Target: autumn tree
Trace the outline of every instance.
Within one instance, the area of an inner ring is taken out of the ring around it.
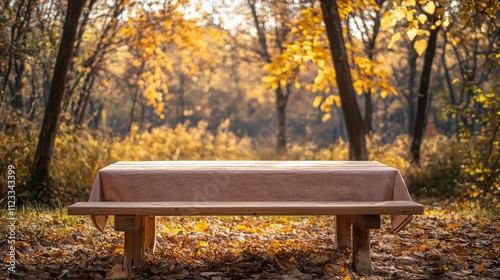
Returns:
[[[378,31],[366,30],[367,41],[363,42],[351,36],[350,43],[343,43],[346,57],[345,61],[347,68],[342,71],[348,71],[350,83],[348,87],[352,87],[355,92],[354,96],[338,94],[345,81],[340,82],[339,78],[346,74],[337,74],[339,62],[335,66],[334,60],[339,54],[339,45],[328,45],[323,42],[331,42],[332,28],[329,21],[330,32],[321,24],[324,20],[324,14],[315,5],[301,10],[299,17],[293,22],[293,26],[283,53],[265,66],[269,74],[265,81],[276,87],[278,83],[290,80],[294,81],[297,88],[303,87],[307,90],[318,94],[314,100],[313,106],[318,107],[324,112],[323,121],[327,121],[332,115],[332,108],[339,107],[343,110],[343,116],[350,133],[349,139],[356,137],[354,120],[363,121],[357,101],[357,95],[368,94],[376,91],[384,98],[389,94],[397,94],[396,89],[389,84],[389,73],[384,70],[380,62],[375,61],[373,54],[374,46],[370,47],[370,43],[375,41]],[[316,75],[312,83],[300,83],[297,74],[311,68],[311,63],[316,69]],[[345,22],[353,7],[347,1],[339,11],[340,22]],[[359,138],[355,143],[351,143],[352,147],[357,147],[358,152],[353,152],[353,158],[363,158],[364,140]],[[371,96],[365,96],[365,103],[370,104],[364,113],[370,115],[366,118],[371,119]],[[376,3],[372,3],[375,11],[380,9]],[[334,55],[330,54],[333,46],[337,48]],[[345,107],[344,103],[351,104],[352,108]],[[341,26],[342,36],[344,37],[345,30]],[[362,128],[362,133],[366,133],[366,129]],[[348,118],[345,114],[352,114]],[[344,93],[347,89],[342,88]]]
[[[159,9],[145,5],[135,7],[128,12],[126,21],[120,29],[117,37],[128,47],[119,54],[124,57],[122,62],[125,66],[124,77],[125,83],[129,85],[128,92],[132,102],[129,114],[130,118],[128,128],[129,132],[133,122],[137,120],[137,107],[140,107],[139,124],[144,124],[145,114],[150,110],[154,111],[150,117],[157,123],[171,122],[173,123],[185,121],[185,114],[189,112],[185,105],[189,94],[187,90],[188,84],[197,81],[218,59],[209,54],[207,40],[202,38],[213,37],[211,42],[217,44],[218,33],[203,24],[203,17],[188,17],[185,9],[193,9],[200,15],[199,7],[190,1],[167,2]],[[172,103],[176,104],[177,115],[173,116],[170,111]]]
[[[30,52],[30,46],[27,42],[28,30],[36,1],[28,0],[30,1],[14,1],[14,4],[9,1],[5,1],[2,9],[5,16],[9,16],[12,23],[8,26],[4,23],[9,20],[2,20],[1,27],[3,24],[3,33],[9,33],[8,36],[2,36],[1,49],[3,50],[0,58],[2,61],[2,69],[0,72],[2,76],[0,94],[0,104],[7,93],[7,87],[11,73],[15,71],[15,80],[10,90],[11,94],[10,103],[11,107],[21,113],[23,109],[23,97],[21,93],[23,75],[26,67],[25,62],[26,54]]]
[[[370,80],[371,76],[383,74],[382,72],[374,73],[370,73],[372,68],[362,67],[367,63],[355,63],[362,62],[357,59],[354,51],[355,46],[361,45],[368,60],[372,62],[376,61],[377,49],[380,39],[381,27],[380,29],[382,15],[389,9],[391,9],[391,5],[390,1],[382,0],[374,1],[360,1],[357,5],[353,5],[353,11],[346,20],[348,29],[347,38],[351,46],[351,60],[353,60],[352,67],[358,68],[358,73],[363,73],[362,77],[365,81],[363,83],[361,78],[357,80],[358,92],[363,92],[364,102],[364,112],[365,132],[368,136],[373,130],[372,122],[373,114],[373,99],[376,89],[371,86],[365,86],[366,80]],[[386,92],[382,92],[383,99],[386,95]],[[356,44],[356,40],[362,41]],[[391,91],[395,94],[395,89]],[[359,36],[354,35],[359,33]]]
[[[297,10],[297,5],[287,0],[273,1],[265,1],[247,0],[246,4],[249,10],[249,14],[253,26],[252,27],[256,32],[254,39],[250,42],[252,46],[245,45],[238,42],[239,46],[253,53],[254,56],[264,63],[270,63],[274,57],[278,56],[283,52],[286,39],[291,29],[290,25],[291,17]],[[286,128],[286,118],[288,101],[293,89],[292,81],[287,81],[283,80],[281,83],[273,84],[273,88],[275,96],[275,105],[277,122],[278,126],[276,147],[278,151],[284,151],[287,143]]]
[[[80,16],[85,2],[84,0],[68,1],[66,16],[63,27],[63,32],[57,58],[55,65],[53,77],[51,84],[50,94],[43,121],[33,164],[31,171],[31,185],[29,191],[28,197],[39,198],[46,194],[48,190],[48,180],[50,161],[55,140],[59,116],[61,109],[68,70],[75,41],[76,33]]]
[[[423,13],[420,15],[424,15],[429,22],[425,22],[429,25],[430,33],[425,53],[423,69],[421,75],[417,101],[417,108],[413,135],[410,149],[413,157],[413,161],[418,164],[420,163],[420,148],[424,131],[424,127],[426,119],[426,111],[429,87],[434,56],[435,56],[437,37],[442,24],[441,20],[444,13],[444,8],[440,6],[436,6],[432,1],[422,8]],[[425,41],[416,41],[420,43]]]
[[[459,12],[456,5],[445,1],[416,1],[410,0],[401,2],[393,11],[386,13],[382,21],[382,28],[386,30],[392,29],[398,21],[406,21],[406,28],[405,32],[413,47],[410,51],[409,60],[409,89],[410,95],[405,95],[411,104],[413,88],[413,79],[416,75],[417,56],[423,56],[423,63],[418,91],[416,91],[417,107],[414,125],[409,130],[412,135],[411,152],[414,162],[419,163],[420,159],[420,147],[428,115],[426,111],[429,103],[429,93],[431,86],[431,72],[434,64],[433,60],[438,47],[438,35],[443,33],[443,47],[441,55],[441,66],[444,70],[444,75],[450,102],[455,106],[463,102],[468,103],[473,95],[473,90],[465,85],[476,80],[476,73],[483,72],[478,65],[479,51],[479,38],[482,31],[475,29],[472,33],[470,40],[462,46],[468,46],[467,55],[461,56],[456,45],[460,37],[467,36],[463,31],[463,27],[469,25],[470,12],[476,9],[464,8],[460,14],[461,19],[457,19]],[[460,97],[456,97],[454,83],[460,82],[462,78],[453,78],[447,63],[453,55],[457,58],[457,68],[461,70],[460,75],[463,79]],[[487,1],[476,6],[486,18],[492,19],[496,18],[494,4]],[[402,37],[400,32],[396,32],[392,35],[390,47]],[[450,36],[454,25],[461,26],[458,36]],[[483,24],[481,29],[487,32],[495,29],[494,24],[486,28],[487,24]],[[460,7],[468,6],[464,2]],[[488,40],[496,36],[487,36]],[[463,57],[467,57],[466,61],[461,61]],[[489,59],[483,59],[487,64]],[[487,52],[492,53],[491,49]],[[434,116],[434,120],[438,117]]]
[[[354,89],[349,66],[347,52],[343,35],[341,21],[337,1],[327,0],[322,0],[321,5],[324,20],[336,73],[338,87],[341,100],[343,113],[347,124],[347,131],[349,139],[350,149],[350,159],[355,160],[367,160],[367,155],[365,136],[365,128],[363,119],[356,100],[356,94]]]
[[[122,43],[118,35],[121,25],[120,17],[127,8],[131,8],[131,3],[127,0],[115,0],[112,6],[106,3],[100,3],[96,6],[96,1],[89,1],[88,6],[85,10],[78,30],[76,46],[71,65],[71,72],[68,80],[68,90],[65,95],[64,110],[68,112],[72,117],[72,121],[77,127],[81,127],[84,123],[88,113],[92,114],[88,109],[93,100],[97,98],[96,93],[92,94],[99,83],[107,83],[100,77],[105,77],[106,66],[110,63],[111,55],[116,53],[116,47]],[[100,14],[99,20],[94,21],[90,20],[92,8]]]

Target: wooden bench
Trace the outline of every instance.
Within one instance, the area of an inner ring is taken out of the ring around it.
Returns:
[[[124,267],[129,270],[133,266],[141,266],[146,249],[154,249],[156,216],[198,216],[241,215],[245,216],[256,215],[336,215],[336,247],[343,246],[353,249],[353,268],[359,275],[370,275],[373,271],[370,255],[370,229],[380,229],[380,215],[403,215],[422,214],[424,210],[423,205],[412,201],[334,202],[295,201],[181,201],[158,202],[80,202],[68,207],[68,215],[114,215],[114,226],[116,231],[124,231]]]

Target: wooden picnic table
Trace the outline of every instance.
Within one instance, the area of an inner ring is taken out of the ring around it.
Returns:
[[[392,215],[392,231],[400,231],[411,219],[413,214],[423,214],[423,205],[413,202],[400,172],[396,169],[375,161],[141,161],[137,162],[121,161],[99,170],[88,202],[71,205],[68,213],[76,215],[91,215],[96,228],[104,231],[107,215],[115,215],[115,230],[125,230],[125,263],[127,267],[141,264],[145,248],[154,244],[154,216],[169,215],[318,215],[328,214],[337,216],[336,235],[337,244],[354,247],[353,262],[356,271],[366,274],[373,272],[369,255],[369,228],[380,228],[380,215]],[[352,235],[350,225],[354,224]],[[355,240],[351,243],[351,235]]]

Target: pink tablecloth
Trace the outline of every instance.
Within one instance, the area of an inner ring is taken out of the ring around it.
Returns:
[[[147,201],[151,202],[164,201],[320,201],[326,202],[345,201],[369,201],[412,200],[400,172],[396,169],[375,161],[144,161],[142,162],[117,162],[98,171],[89,201],[103,201],[132,202]],[[399,231],[412,219],[411,215],[392,216],[392,231]],[[104,229],[107,217],[103,216],[96,216],[91,219],[100,230]]]

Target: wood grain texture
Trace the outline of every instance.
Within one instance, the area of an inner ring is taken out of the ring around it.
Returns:
[[[336,234],[335,238],[336,244],[335,244],[337,249],[339,249],[343,247],[350,249],[352,248],[352,241],[350,215],[337,215],[335,220],[336,224],[335,229],[336,227]]]
[[[288,202],[250,202],[246,201],[244,202],[79,202],[68,207],[68,215],[141,215],[164,216],[216,215],[349,215],[370,214],[375,215],[422,214],[424,209],[422,204],[410,201],[361,202],[300,202],[296,201]]]
[[[154,253],[156,246],[156,216],[145,216],[144,219],[144,246],[145,250],[149,250],[153,253]]]
[[[145,227],[144,221],[144,217],[142,216],[136,216],[136,229],[133,233],[133,243],[132,248],[133,246],[132,259],[132,266],[142,266],[143,259],[144,255],[144,230],[145,232],[144,225]]]
[[[372,263],[370,257],[370,230],[365,228],[366,229],[361,229],[354,224],[353,225],[352,229],[353,233],[353,267],[356,272],[360,275],[369,275],[373,274],[373,268]]]

